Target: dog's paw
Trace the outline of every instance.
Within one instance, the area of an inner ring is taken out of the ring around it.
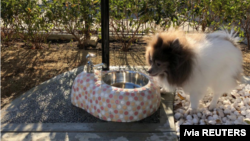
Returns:
[[[160,91],[161,94],[167,94],[169,92],[167,91],[163,88],[161,88]]]
[[[211,111],[215,109],[216,107],[216,105],[214,104],[210,104],[208,107],[209,110]]]
[[[190,115],[195,114],[199,111],[196,109],[190,108],[189,107],[185,113],[188,114],[192,114]]]

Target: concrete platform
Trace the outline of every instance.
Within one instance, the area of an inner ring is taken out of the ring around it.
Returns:
[[[170,93],[162,96],[162,101],[161,106],[157,112],[151,116],[141,121],[130,123],[118,123],[102,121],[92,116],[83,110],[72,105],[70,101],[70,93],[71,87],[76,76],[83,70],[83,66],[57,76],[33,88],[16,99],[10,104],[5,106],[1,111],[1,141],[17,141],[21,140],[28,141],[63,140],[86,141],[132,141],[160,141],[177,140],[173,115],[173,105],[174,95]],[[127,66],[125,67],[110,67],[111,70],[130,70],[145,71],[147,67],[137,67]]]

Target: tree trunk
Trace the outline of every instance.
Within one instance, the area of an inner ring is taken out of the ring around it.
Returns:
[[[121,49],[121,51],[126,52],[130,51],[129,50],[129,47],[128,49],[129,45],[127,43],[123,43],[124,45]]]
[[[249,36],[250,33],[248,33],[247,36],[248,50],[250,50],[250,34]]]
[[[202,26],[202,31],[205,32],[206,27],[206,23],[203,23]]]
[[[78,47],[80,49],[86,49],[86,47],[84,43],[82,43],[80,44],[79,42]]]
[[[85,32],[85,36],[86,38],[85,37],[86,40],[90,40],[90,33],[89,29],[86,29]]]

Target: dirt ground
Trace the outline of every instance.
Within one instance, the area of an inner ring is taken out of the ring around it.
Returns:
[[[97,49],[79,50],[77,46],[77,42],[61,42],[52,42],[50,46],[44,43],[43,49],[35,50],[27,48],[24,43],[20,42],[15,43],[13,46],[7,48],[5,47],[1,47],[1,108],[2,108],[9,103],[14,99],[30,89],[51,78],[65,72],[69,71],[87,63],[86,56],[89,52],[97,54],[96,58],[92,59],[94,64],[102,63],[101,52],[101,43],[98,42]],[[115,42],[110,42],[110,65],[113,66],[124,65],[137,66],[141,66],[145,65],[145,48],[146,44],[142,43],[132,45],[132,50],[126,53],[118,51],[122,44]],[[246,45],[241,45],[244,58],[244,69],[245,75],[250,75],[250,51],[245,51]]]

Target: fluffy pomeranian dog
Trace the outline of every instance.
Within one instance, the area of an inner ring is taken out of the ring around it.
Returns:
[[[222,94],[231,92],[238,84],[241,80],[242,76],[242,55],[241,51],[237,46],[237,39],[232,29],[230,33],[225,30],[207,34],[198,33],[192,34],[186,34],[182,31],[172,30],[173,31],[163,32],[156,35],[149,41],[146,50],[146,62],[151,66],[148,71],[149,75],[155,77],[163,90],[173,92],[176,88],[181,87],[185,93],[190,95],[190,106],[187,112],[190,113],[197,113],[199,102],[206,94],[208,88],[213,89],[213,98],[208,108],[211,110],[216,107],[218,99]]]

